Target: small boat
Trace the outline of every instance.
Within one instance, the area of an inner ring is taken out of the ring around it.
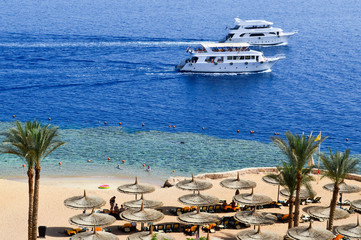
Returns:
[[[267,46],[268,45],[287,45],[290,37],[297,33],[297,31],[286,33],[280,28],[276,28],[272,27],[273,23],[268,21],[262,20],[242,20],[238,18],[235,18],[235,26],[229,29],[228,33],[225,38],[219,42],[235,42],[248,43],[251,45]]]
[[[282,55],[271,57],[265,57],[262,52],[249,49],[249,44],[245,43],[203,43],[200,47],[195,49],[187,47],[186,51],[192,55],[188,58],[181,61],[176,67],[181,72],[215,73],[235,73],[258,72],[268,71],[279,59],[286,58]]]

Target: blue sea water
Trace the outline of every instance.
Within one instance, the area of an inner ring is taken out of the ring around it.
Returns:
[[[287,129],[297,134],[323,131],[321,135],[330,137],[322,144],[322,151],[350,149],[354,157],[361,155],[361,91],[358,86],[361,74],[360,42],[361,2],[357,0],[331,2],[323,0],[299,1],[238,1],[228,0],[217,2],[207,0],[193,1],[113,1],[86,0],[78,1],[63,0],[55,1],[14,0],[0,2],[0,130],[5,131],[12,126],[14,119],[22,121],[36,119],[60,126],[62,137],[68,144],[53,153],[43,164],[43,174],[48,176],[95,175],[140,175],[164,178],[172,174],[188,176],[192,173],[228,171],[244,167],[277,165],[283,157],[269,140],[276,131],[282,136]],[[233,17],[244,19],[263,19],[271,21],[286,31],[298,30],[298,34],[291,38],[288,46],[256,48],[268,56],[284,53],[287,58],[276,63],[271,72],[258,74],[181,74],[173,67],[187,56],[186,47],[209,41],[218,41],[226,34],[225,27],[233,25]],[[19,176],[25,173],[20,160],[6,155],[0,155],[1,176]],[[141,164],[151,165],[151,173],[145,172]],[[121,170],[115,167],[121,163]],[[59,168],[58,161],[64,163]]]

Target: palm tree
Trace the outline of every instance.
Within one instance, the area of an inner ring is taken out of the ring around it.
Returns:
[[[287,142],[279,137],[271,137],[271,139],[281,150],[288,157],[290,164],[295,166],[297,170],[296,177],[297,184],[296,187],[295,210],[294,219],[294,225],[296,228],[299,224],[300,204],[300,191],[302,179],[302,170],[307,163],[311,156],[316,152],[318,147],[320,143],[324,141],[328,137],[322,137],[319,141],[315,141],[316,137],[312,137],[312,133],[307,137],[303,132],[302,135],[293,134],[289,131],[285,132]]]
[[[6,133],[2,133],[5,137],[2,148],[2,152],[16,155],[24,159],[28,166],[29,201],[28,230],[28,239],[36,240],[37,236],[37,224],[39,200],[39,185],[41,165],[40,164],[42,159],[46,158],[49,154],[57,148],[65,143],[57,140],[58,135],[57,131],[58,127],[50,127],[50,125],[41,126],[40,122],[34,120],[33,122],[29,121],[24,124],[24,129],[18,121],[16,121],[16,127],[11,129]],[[34,182],[34,168],[35,170],[35,185]]]
[[[359,160],[349,157],[350,150],[348,149],[343,153],[336,151],[334,155],[329,147],[329,157],[322,153],[320,156],[320,159],[325,167],[326,171],[325,170],[322,177],[326,177],[330,179],[334,182],[334,188],[332,198],[330,204],[330,214],[327,229],[331,231],[333,227],[334,215],[336,207],[339,190],[339,184],[343,182],[345,178],[348,174],[358,172],[357,165],[359,164]]]
[[[282,186],[289,190],[290,196],[288,200],[289,206],[289,210],[288,227],[289,229],[293,227],[293,217],[292,219],[293,213],[293,208],[295,200],[294,196],[296,191],[297,183],[295,176],[296,176],[297,172],[297,168],[293,165],[289,163],[282,161],[282,166],[278,166],[277,168],[279,172],[279,174],[271,174],[267,175],[275,180]],[[304,168],[302,171],[302,178],[301,185],[305,186],[308,191],[312,193],[312,189],[310,183],[313,179],[313,177],[308,175],[311,171],[311,168]]]

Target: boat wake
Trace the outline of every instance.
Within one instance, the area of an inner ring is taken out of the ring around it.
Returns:
[[[83,47],[87,48],[96,47],[125,47],[129,46],[133,47],[143,46],[148,47],[152,47],[156,46],[160,47],[175,46],[184,46],[195,45],[205,43],[211,43],[211,41],[153,41],[109,41],[111,42],[104,41],[99,42],[63,42],[45,43],[41,42],[23,43],[0,43],[0,47],[15,48],[55,48],[70,47],[68,48],[77,47]]]

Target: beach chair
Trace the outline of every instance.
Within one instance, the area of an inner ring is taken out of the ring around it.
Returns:
[[[179,223],[176,223],[172,224],[171,230],[173,231],[171,232],[180,232],[180,224]]]
[[[214,208],[216,206],[213,205],[209,206],[208,207],[207,212],[212,213],[216,212],[214,210]]]
[[[165,223],[164,232],[168,233],[166,232],[172,232],[172,224],[166,224]]]
[[[222,212],[222,205],[217,205],[219,204],[215,205],[214,209],[215,210],[213,211],[217,213]]]
[[[182,213],[186,213],[191,211],[191,208],[189,207],[185,207],[182,209]]]
[[[202,206],[200,209],[201,212],[206,212],[208,207],[206,206]]]
[[[321,197],[316,197],[312,199],[312,203],[320,203]]]
[[[163,224],[159,224],[157,225],[156,226],[156,231],[159,232],[164,233],[165,226]]]
[[[110,210],[108,209],[103,209],[103,213],[109,214],[110,212]]]
[[[302,216],[301,214],[301,219],[303,222],[307,222],[311,221],[311,217],[309,215],[305,214],[303,214]]]
[[[197,207],[195,206],[191,206],[190,209],[190,211],[196,211],[197,209]]]
[[[197,226],[193,225],[195,226],[190,226],[185,228],[184,231],[184,233],[187,235],[191,235],[189,236],[195,235],[195,234],[197,230]]]
[[[343,240],[344,238],[345,237],[339,234],[337,234],[333,240]]]
[[[156,211],[158,211],[162,213],[163,213],[163,210],[161,209],[156,209]]]
[[[176,208],[174,209],[170,209],[170,212],[174,215],[178,215],[178,217],[181,213],[182,215],[182,208]]]
[[[132,224],[130,223],[126,223],[119,227],[120,230],[126,233],[130,233],[132,230]]]

